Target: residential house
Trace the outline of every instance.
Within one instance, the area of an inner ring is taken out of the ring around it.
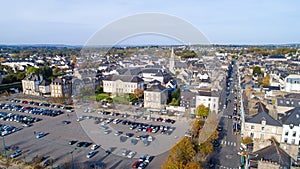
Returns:
[[[273,55],[275,56],[270,56],[264,60],[271,62],[283,62],[287,61],[287,58],[283,56],[277,55]]]
[[[293,109],[286,112],[284,117],[282,118],[283,128],[282,137],[281,142],[300,146],[300,107],[297,107]]]
[[[296,93],[290,93],[292,94],[288,94],[283,97],[278,97],[277,100],[277,106],[282,107],[292,107],[290,108],[299,107],[300,105],[300,94]]]
[[[279,147],[278,143],[274,142],[272,142],[271,145],[252,153],[249,156],[249,165],[248,165],[250,169],[289,169],[291,166],[292,159],[289,154],[288,154],[283,150]]]
[[[30,73],[32,74],[27,75],[22,81],[23,94],[30,95],[34,95],[38,96],[40,94],[39,91],[39,85],[43,80],[43,79],[42,75],[38,75],[34,73]]]
[[[300,92],[300,75],[292,74],[290,75],[289,75],[285,78],[284,85],[284,91],[289,92]]]
[[[212,92],[210,91],[199,91],[196,95],[196,103],[195,107],[196,107],[202,104],[210,109],[211,113],[212,112],[218,113],[219,111],[219,98],[218,96],[214,96]]]
[[[50,86],[51,96],[52,97],[71,97],[72,93],[72,77],[68,76],[61,76],[56,78],[51,82]]]
[[[150,109],[163,109],[167,102],[168,98],[168,92],[167,88],[163,86],[159,83],[155,83],[157,84],[154,84],[150,87],[145,90],[144,93],[144,107]]]
[[[278,142],[281,140],[282,130],[282,124],[276,120],[270,115],[269,115],[268,111],[265,106],[260,102],[257,103],[258,107],[258,113],[250,117],[245,119],[245,125],[244,134],[245,136],[249,136],[254,139],[266,140],[271,138],[274,137]]]
[[[47,96],[45,95],[50,95],[50,82],[49,82],[45,80],[43,80],[39,85],[39,91],[40,95]]]
[[[144,90],[144,80],[138,76],[126,75],[111,75],[104,79],[103,82],[103,91],[108,93],[112,93],[114,95],[122,95],[128,93],[134,93],[134,90],[138,88]]]

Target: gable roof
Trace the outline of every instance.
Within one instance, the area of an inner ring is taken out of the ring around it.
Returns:
[[[277,162],[280,166],[289,168],[291,161],[291,157],[283,150],[279,147],[278,143],[273,142],[271,145],[257,151],[252,154],[256,154],[256,156],[250,157],[250,161],[257,161],[262,160],[272,162]]]
[[[293,109],[286,112],[284,117],[282,119],[283,124],[284,124],[288,125],[292,123],[295,126],[299,126],[300,124],[300,107],[297,107]]]
[[[163,91],[167,88],[165,87],[158,83],[159,84],[155,84],[150,87],[151,88],[146,89],[146,91],[159,92]]]
[[[254,115],[253,116],[246,119],[245,121],[248,123],[252,123],[261,124],[261,121],[264,119],[266,121],[266,125],[278,126],[282,126],[281,123],[276,120],[271,116],[268,114],[268,110],[266,109],[265,105],[260,102],[258,102],[258,113]]]
[[[41,79],[41,77],[35,73],[32,73],[28,75],[24,78],[24,80],[35,81],[40,81]]]

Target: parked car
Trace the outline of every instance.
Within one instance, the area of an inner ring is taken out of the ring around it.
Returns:
[[[70,121],[65,120],[61,122],[64,124],[66,124],[66,125],[71,123],[71,121]]]
[[[135,156],[136,152],[132,151],[128,153],[130,154],[127,155],[128,158],[133,158]]]
[[[77,141],[75,140],[70,140],[68,144],[71,145],[75,144]]]
[[[95,150],[99,148],[100,146],[96,144],[94,144],[91,146],[91,150]]]
[[[86,155],[87,158],[91,158],[98,152],[96,151],[91,151]]]
[[[85,142],[79,142],[75,145],[78,147],[82,147],[83,146]]]
[[[17,150],[12,154],[10,156],[11,158],[15,158],[21,155],[22,154],[22,150]]]
[[[43,132],[41,132],[37,134],[36,137],[38,139],[43,137],[47,135],[47,133]]]
[[[138,168],[139,166],[142,162],[143,161],[135,161],[132,166],[132,168]]]

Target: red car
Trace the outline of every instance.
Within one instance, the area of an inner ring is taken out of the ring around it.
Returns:
[[[150,127],[148,127],[147,130],[147,132],[152,132],[153,129]]]
[[[139,166],[142,162],[143,161],[138,161],[134,162],[134,164],[132,166],[132,168],[138,168]]]

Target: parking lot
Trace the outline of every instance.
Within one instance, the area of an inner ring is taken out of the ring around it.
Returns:
[[[76,113],[61,106],[49,105],[37,105],[37,103],[24,103],[7,101],[0,103],[9,104],[20,105],[18,110],[13,108],[4,109],[0,110],[7,116],[10,112],[14,115],[14,119],[0,121],[4,125],[11,125],[22,129],[17,132],[11,133],[4,137],[6,147],[16,147],[20,150],[22,150],[22,154],[15,158],[31,161],[36,155],[54,159],[54,166],[67,162],[72,162],[72,157],[75,166],[84,165],[83,168],[87,168],[92,164],[97,163],[101,163],[105,164],[106,168],[131,168],[132,166],[142,154],[148,154],[155,157],[146,168],[159,168],[168,154],[168,149],[180,138],[181,130],[184,135],[185,125],[188,129],[188,122],[177,120],[172,125],[171,121],[165,122],[166,119],[159,119],[159,121],[155,121],[139,118],[133,116],[125,117],[109,114],[105,115],[96,111],[90,112],[84,110]],[[86,157],[91,150],[91,144],[99,144],[100,146],[93,157],[89,158]],[[81,141],[91,143],[86,147],[82,146],[78,148],[76,144],[68,145],[71,140],[79,142]],[[30,126],[24,126],[25,122],[21,121],[25,117],[33,119],[41,119],[32,122]],[[37,133],[45,131],[46,135],[40,138],[36,138]],[[9,156],[15,152],[16,149],[7,149],[7,155]],[[136,153],[132,158],[126,157],[131,150]],[[50,111],[55,112],[62,112],[57,115],[52,115],[44,112]],[[101,129],[100,126],[107,126],[109,131],[106,135],[105,129]],[[143,138],[147,136],[148,145],[145,145]],[[26,111],[20,111],[23,107],[31,107]],[[107,124],[104,124],[110,117],[112,121]],[[117,124],[113,123],[116,118],[120,120]],[[131,137],[126,137],[126,133],[131,133]],[[155,132],[152,130],[156,127],[160,128]],[[80,116],[85,117],[79,121],[77,121]],[[137,142],[135,144],[131,143],[133,139]],[[127,151],[126,155],[122,153],[126,149]],[[143,127],[140,132],[137,130],[141,127]],[[111,153],[104,152],[110,149]],[[136,126],[133,130],[129,127]],[[120,134],[116,134],[116,131],[120,131]],[[127,124],[122,123],[127,120]],[[173,131],[169,131],[172,126]],[[125,138],[122,142],[121,138]]]

